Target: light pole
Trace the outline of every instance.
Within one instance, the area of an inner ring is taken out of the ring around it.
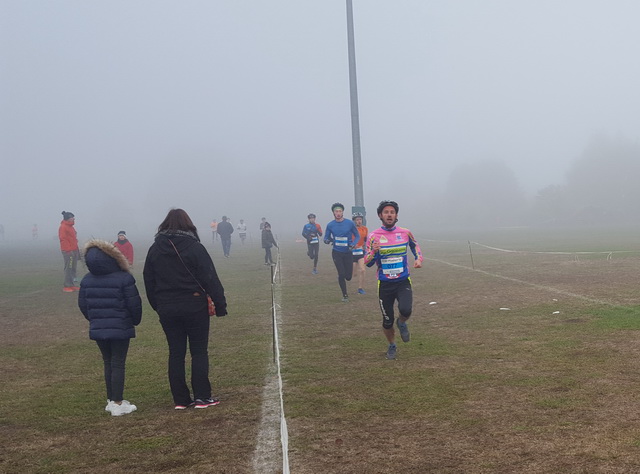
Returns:
[[[352,0],[346,0],[347,12],[348,57],[349,63],[350,98],[351,114],[352,140],[354,179],[355,206],[352,207],[352,213],[357,212],[361,212],[364,216],[363,221],[366,225],[366,212],[364,204],[363,190],[362,169],[360,138],[359,115],[356,67]]]

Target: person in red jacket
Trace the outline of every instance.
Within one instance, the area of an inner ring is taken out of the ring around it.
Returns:
[[[75,217],[73,213],[62,210],[63,219],[59,228],[59,234],[60,246],[64,262],[64,283],[63,292],[72,292],[80,290],[76,283],[77,278],[76,273],[77,263],[80,257],[78,244],[77,233],[74,227],[75,221]]]
[[[133,246],[127,238],[126,233],[123,229],[122,231],[118,232],[118,241],[114,242],[114,246],[119,249],[126,258],[129,264],[129,265],[133,265],[134,257],[134,253]]]

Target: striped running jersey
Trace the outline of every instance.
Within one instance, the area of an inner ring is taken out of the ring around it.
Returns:
[[[423,256],[420,248],[411,231],[405,228],[396,226],[390,229],[383,227],[378,228],[371,233],[367,242],[365,257],[365,264],[370,267],[377,263],[378,269],[378,280],[383,281],[400,280],[409,278],[410,274],[407,255],[409,248],[417,261],[422,262]],[[379,242],[380,248],[378,252],[373,251],[373,242]]]

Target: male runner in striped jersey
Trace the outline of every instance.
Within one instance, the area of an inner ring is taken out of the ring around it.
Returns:
[[[398,204],[393,201],[382,201],[377,208],[377,213],[383,225],[370,233],[365,254],[365,264],[370,267],[376,264],[378,268],[378,295],[383,318],[383,331],[389,344],[386,355],[387,359],[395,359],[397,350],[395,342],[394,319],[394,304],[397,299],[399,316],[397,320],[397,324],[403,342],[409,342],[410,335],[406,320],[411,316],[412,308],[412,289],[407,255],[410,249],[415,259],[413,268],[422,268],[423,257],[419,246],[410,230],[397,226]]]

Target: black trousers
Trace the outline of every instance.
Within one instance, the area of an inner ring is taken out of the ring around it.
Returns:
[[[203,304],[195,309],[189,309],[179,303],[172,305],[163,305],[158,307],[158,314],[169,346],[168,375],[171,390],[175,405],[188,405],[194,399],[205,399],[211,397],[211,387],[209,379],[209,362],[208,349],[210,320],[205,298]],[[193,399],[186,381],[185,360],[188,345],[191,357],[191,387],[193,391]]]
[[[121,340],[95,340],[101,352],[104,365],[104,377],[106,386],[107,400],[119,401],[123,400],[123,396],[125,377],[125,366],[130,340],[131,339],[125,339]]]

